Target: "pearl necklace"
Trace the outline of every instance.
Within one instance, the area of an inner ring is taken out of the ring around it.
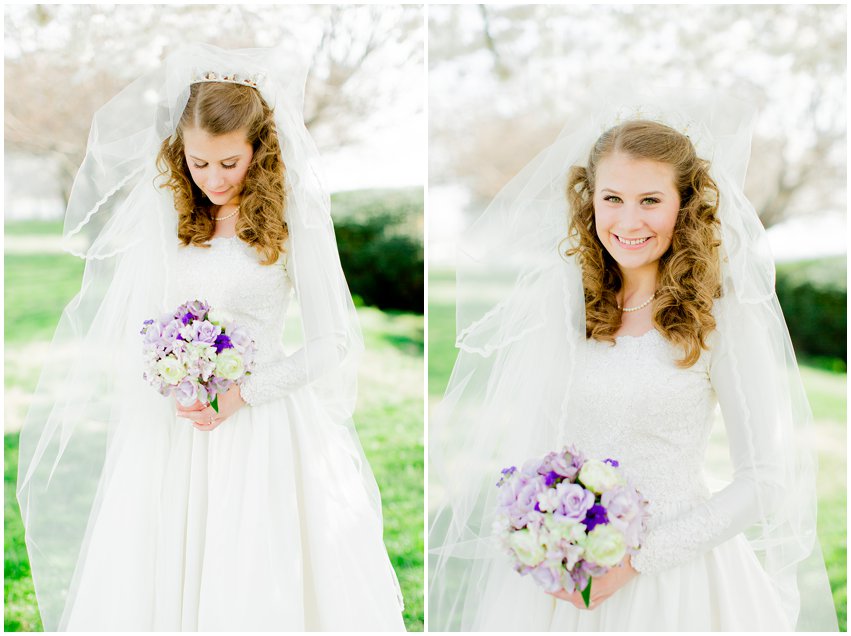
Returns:
[[[213,217],[215,221],[222,221],[233,217],[234,216],[239,212],[240,208],[241,207],[237,206],[234,212],[225,216],[221,217]]]
[[[622,312],[633,312],[641,309],[645,307],[651,303],[655,297],[656,293],[654,291],[653,295],[640,305],[633,307],[628,308],[626,307],[622,308]]]

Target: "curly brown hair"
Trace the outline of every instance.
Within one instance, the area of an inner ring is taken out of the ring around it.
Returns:
[[[688,137],[661,123],[643,120],[632,120],[609,129],[600,136],[591,150],[587,167],[573,166],[568,175],[567,196],[570,209],[568,235],[571,245],[565,255],[577,255],[582,269],[586,309],[586,337],[614,343],[623,315],[616,296],[623,286],[623,277],[616,262],[604,247],[596,234],[593,199],[597,167],[602,159],[616,151],[632,158],[652,160],[673,166],[680,205],[670,248],[660,257],[657,292],[653,305],[652,325],[668,340],[683,350],[684,358],[677,363],[682,367],[690,367],[698,361],[702,349],[708,349],[706,338],[717,327],[712,312],[715,299],[721,296],[719,221],[717,216],[719,195],[718,187],[709,174],[709,163],[698,156]]]
[[[245,177],[236,229],[239,238],[257,249],[264,265],[275,264],[283,251],[288,232],[284,216],[286,200],[285,191],[285,167],[282,159],[272,110],[255,88],[226,82],[202,82],[192,84],[188,101],[173,137],[163,141],[157,159],[157,168],[167,181],[160,186],[172,190],[178,215],[178,237],[182,244],[208,247],[215,229],[211,205],[191,177],[184,153],[183,131],[189,128],[202,130],[213,136],[245,129],[247,142],[253,147],[253,156]]]

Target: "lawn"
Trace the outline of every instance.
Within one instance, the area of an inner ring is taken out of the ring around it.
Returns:
[[[817,531],[827,566],[832,591],[841,631],[847,631],[846,515],[846,373],[828,371],[818,367],[801,364],[802,379],[814,413],[818,453],[819,471],[817,485],[819,503]],[[441,398],[449,378],[456,355],[454,345],[455,323],[454,300],[454,274],[449,271],[430,271],[429,277],[428,332],[428,388],[430,412]],[[429,511],[435,511],[441,490],[439,484],[430,484]]]
[[[358,404],[355,420],[362,444],[382,493],[385,543],[401,584],[405,602],[404,620],[409,631],[422,631],[424,623],[423,574],[424,533],[423,512],[423,406],[422,402],[424,331],[422,315],[384,312],[366,307],[358,309],[367,347],[361,367]],[[28,398],[37,382],[40,363],[62,308],[78,290],[83,263],[72,256],[48,253],[7,253],[5,260],[5,386],[6,391],[5,478],[5,542],[4,626],[6,631],[41,631],[15,492],[19,435],[14,431],[26,413]],[[41,233],[39,224],[21,229],[15,224],[6,236],[22,235],[28,238]]]

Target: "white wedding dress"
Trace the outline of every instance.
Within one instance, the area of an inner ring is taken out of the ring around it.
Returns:
[[[658,331],[652,330],[641,336],[621,336],[614,345],[589,340],[584,368],[578,368],[565,438],[590,457],[618,459],[629,480],[650,501],[646,543],[632,564],[641,573],[594,610],[580,610],[545,593],[531,578],[515,574],[507,558],[493,567],[475,623],[475,630],[562,631],[792,631],[777,592],[742,532],[751,522],[754,505],[747,471],[736,426],[734,370],[725,356],[705,351],[696,365],[683,369],[674,364],[682,356]],[[730,487],[711,497],[702,473],[715,406],[719,402],[724,416],[736,478]]]
[[[261,266],[255,249],[235,238],[213,238],[209,248],[179,247],[170,298],[174,306],[198,298],[227,313],[253,334],[257,344],[257,369],[240,388],[247,404],[210,433],[196,430],[188,420],[176,417],[174,399],[160,397],[151,387],[140,388],[141,403],[131,405],[122,439],[111,445],[101,485],[101,506],[93,517],[66,612],[68,630],[151,631],[283,631],[326,630],[403,631],[398,584],[383,543],[380,518],[373,509],[359,470],[360,455],[347,429],[329,418],[310,387],[298,355],[286,357],[280,340],[284,319],[293,290],[282,258],[276,266]]]

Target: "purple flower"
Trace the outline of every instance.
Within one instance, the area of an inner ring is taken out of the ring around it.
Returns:
[[[227,391],[233,383],[233,381],[215,376],[210,377],[208,381],[205,384],[210,400],[215,395],[221,395]]]
[[[210,308],[209,304],[204,301],[199,300],[190,301],[186,306],[187,311],[195,315],[197,319],[204,319]]]
[[[584,519],[582,521],[586,526],[586,531],[590,533],[597,525],[610,523],[609,522],[606,511],[606,509],[602,506],[598,504],[592,506],[587,512]]]
[[[541,464],[541,459],[532,459],[525,461],[520,470],[520,475],[528,479],[529,478],[533,478],[539,475],[539,468]]]
[[[559,505],[553,512],[555,516],[582,521],[586,516],[589,510],[594,506],[595,500],[595,495],[580,485],[567,482],[561,482],[556,487],[559,500]]]
[[[613,459],[609,458],[603,461],[603,463],[609,464],[613,467],[619,467],[619,462]]]
[[[176,320],[172,320],[163,326],[161,333],[162,338],[166,341],[170,343],[179,338],[179,331],[183,324]]]
[[[583,570],[585,572],[591,577],[597,577],[602,576],[608,572],[609,568],[602,566],[596,564],[585,560],[583,560],[580,565],[579,569]]]
[[[581,591],[585,589],[591,577],[587,570],[583,567],[586,562],[582,561],[579,566],[570,571],[570,577],[575,586],[575,590]]]
[[[224,334],[219,334],[215,339],[214,343],[216,348],[216,353],[220,353],[220,352],[225,349],[234,348],[230,338]]]
[[[203,321],[196,321],[193,325],[193,330],[192,339],[197,342],[213,345],[221,333],[221,328],[205,320]]]
[[[243,328],[238,326],[236,327],[229,327],[226,331],[232,343],[238,350],[253,347],[253,342],[247,331]]]
[[[620,487],[604,493],[601,497],[601,505],[606,508],[609,523],[623,533],[629,547],[637,548],[640,544],[643,527],[643,519],[640,495],[632,488],[628,487]]]
[[[586,460],[585,456],[572,445],[565,449],[564,453],[570,456],[571,466],[576,469],[577,474],[584,464]]]
[[[209,304],[203,301],[195,300],[183,304],[178,308],[173,318],[175,318],[183,320],[183,325],[187,324],[194,319],[203,319],[209,311]],[[188,320],[185,319],[189,316]]]
[[[548,592],[557,592],[563,589],[561,581],[561,567],[553,568],[545,562],[530,569],[529,573],[536,582]]]
[[[147,320],[143,321],[143,326],[140,332],[140,334],[145,335],[148,331],[151,325],[155,324],[155,322],[152,318]],[[157,335],[159,331],[157,328]]]
[[[573,458],[566,449],[561,453],[551,452],[545,456],[538,472],[543,475],[554,473],[562,478],[573,480],[578,471],[577,467],[573,465]]]
[[[153,321],[147,322],[141,333],[143,334],[143,347],[148,350],[152,349],[156,351],[161,352],[167,348],[167,344],[162,337],[161,334],[160,326]]]
[[[500,487],[509,481],[511,477],[516,471],[516,467],[512,466],[504,469],[503,468],[501,472],[502,476],[499,481],[496,485]]]
[[[557,473],[553,471],[551,471],[545,475],[545,485],[549,487],[553,485],[556,481],[563,477]]]
[[[254,342],[246,330],[241,327],[229,325],[225,331],[233,348],[242,356],[247,375],[253,369],[255,352],[256,351]]]
[[[193,405],[198,398],[198,385],[190,379],[186,378],[175,387],[174,392],[175,397],[180,404],[187,407]]]
[[[532,521],[539,522],[543,517],[542,513],[535,510],[538,500],[538,494],[546,490],[543,479],[538,476],[530,477],[521,473],[511,482],[512,488],[502,488],[499,497],[500,504],[509,518],[511,525],[516,529],[522,528]]]
[[[516,503],[519,509],[527,512],[535,509],[539,493],[544,491],[546,487],[541,478],[536,478],[528,479],[518,490],[516,496]]]

